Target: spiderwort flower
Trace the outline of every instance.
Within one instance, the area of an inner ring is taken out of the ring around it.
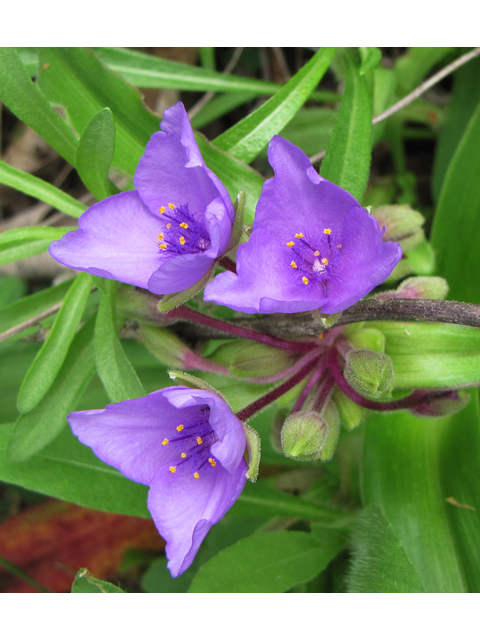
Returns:
[[[161,535],[165,538],[169,569],[173,577],[177,577],[190,566],[199,547],[212,525],[219,521],[234,503],[242,491],[246,481],[247,465],[243,457],[246,441],[241,423],[222,399],[212,392],[181,386],[175,386],[156,391],[144,397],[108,405],[105,409],[73,412],[67,418],[75,435],[106,463],[115,467],[132,480],[149,486],[148,508]]]
[[[204,298],[245,313],[303,312],[320,308],[325,313],[334,313],[344,310],[365,296],[388,276],[401,258],[402,252],[399,243],[381,241],[382,233],[377,222],[349,193],[319,176],[304,153],[296,146],[278,136],[274,136],[269,145],[269,159],[276,176],[265,183],[257,206],[252,233],[248,242],[240,246],[237,252],[237,275],[230,272],[221,273],[206,288]]]
[[[224,186],[205,164],[199,150],[184,106],[180,102],[164,112],[160,131],[153,134],[138,165],[134,180],[136,191],[128,191],[110,197],[90,207],[79,219],[79,229],[68,233],[61,240],[51,243],[50,253],[56,260],[72,268],[145,288],[157,294],[175,293],[193,285],[201,279],[214,264],[214,260],[225,252],[230,238],[234,212],[232,203]]]

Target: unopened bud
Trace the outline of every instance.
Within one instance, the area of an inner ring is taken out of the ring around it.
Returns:
[[[470,394],[465,390],[449,390],[445,391],[435,391],[427,394],[415,408],[411,410],[411,414],[427,417],[437,417],[451,415],[461,411],[467,405],[471,398]]]
[[[391,284],[396,282],[404,278],[412,273],[412,268],[407,258],[402,258],[397,264],[394,268],[392,272],[384,282],[384,284]]]
[[[432,299],[436,299],[441,300],[445,299],[449,289],[447,281],[443,278],[435,276],[414,276],[403,281],[396,290],[384,292],[373,296],[378,299],[405,298]]]
[[[435,270],[435,257],[433,249],[430,243],[426,239],[424,241],[418,244],[407,253],[408,262],[413,272],[414,273],[421,276],[430,276]]]
[[[154,325],[159,325],[166,326],[174,323],[178,320],[169,317],[165,315],[159,314],[157,307],[160,297],[140,288],[123,286],[117,287],[116,303],[117,309],[126,316],[147,322]]]
[[[264,344],[260,343],[250,343],[242,345],[232,355],[229,366],[229,371],[234,375],[240,377],[263,377],[272,375],[281,371],[289,367],[294,361],[295,357],[291,352]]]
[[[326,405],[322,412],[322,417],[327,427],[327,431],[325,440],[322,449],[321,448],[319,459],[323,461],[327,461],[331,459],[336,449],[340,432],[340,418],[338,410],[334,402],[331,399]]]
[[[382,240],[388,240],[399,241],[411,236],[420,230],[425,221],[424,217],[419,212],[414,210],[409,205],[403,204],[398,205],[386,205],[378,207],[373,210],[372,214],[378,222],[381,230],[385,226],[385,233]]]
[[[388,355],[369,350],[360,350],[356,351],[352,350],[347,354],[344,372],[344,376],[348,383],[361,395],[367,398],[376,400],[390,395],[394,385],[394,371],[392,361]]]
[[[190,350],[174,333],[165,328],[142,324],[140,330],[141,340],[150,352],[162,363],[169,367],[178,368],[188,368],[185,363],[186,357]]]
[[[327,426],[325,422],[318,413],[313,411],[305,412],[300,411],[293,414],[288,417],[283,426],[281,433],[281,440],[283,452],[287,457],[306,461],[319,459],[321,451],[327,437]]]
[[[351,431],[360,425],[363,419],[364,411],[361,406],[356,403],[352,400],[338,388],[336,388],[332,396],[332,398],[338,410],[341,422],[348,431]]]
[[[418,230],[418,231],[411,235],[399,241],[399,243],[402,249],[403,255],[407,254],[415,248],[418,244],[422,243],[425,239],[425,234],[422,228]]]
[[[385,336],[380,330],[373,328],[363,327],[348,333],[346,336],[349,342],[353,345],[355,349],[364,350],[362,349],[372,350],[381,353],[385,352]]]

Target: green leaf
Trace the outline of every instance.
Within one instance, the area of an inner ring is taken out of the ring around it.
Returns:
[[[395,71],[400,92],[402,96],[410,92],[420,84],[428,72],[436,65],[443,61],[446,56],[453,54],[456,48],[450,47],[410,47],[406,53],[397,60],[395,67]]]
[[[6,242],[0,246],[0,265],[6,264],[33,256],[48,250],[51,240],[41,239],[28,239],[17,240]]]
[[[7,185],[51,205],[66,214],[78,218],[85,211],[87,207],[59,189],[37,177],[15,168],[0,160],[0,183]]]
[[[382,511],[378,506],[371,504],[360,515],[353,528],[352,543],[353,558],[347,580],[349,593],[416,593],[425,592],[423,584],[405,552],[399,539]]]
[[[116,282],[111,280],[105,280],[106,293],[102,295],[98,311],[95,328],[94,347],[96,368],[111,402],[116,403],[124,400],[136,398],[146,395],[142,385],[135,371],[126,356],[117,334],[115,307],[115,300]]]
[[[14,302],[9,305],[2,308],[0,319],[0,334],[42,313],[62,300],[72,283],[72,280],[67,280],[53,287],[48,288]]]
[[[92,287],[92,276],[85,272],[78,275],[71,286],[48,337],[35,359],[25,377],[18,396],[17,405],[21,412],[30,412],[42,399],[50,388],[64,362],[82,316]]]
[[[95,578],[87,569],[83,568],[78,571],[73,582],[71,593],[125,593],[123,590],[109,582]]]
[[[27,284],[25,280],[16,276],[2,276],[0,279],[0,309],[15,302],[26,294]],[[2,316],[3,314],[3,308],[2,310]]]
[[[307,64],[291,78],[289,82],[268,101],[251,114],[222,134],[213,141],[214,145],[221,149],[246,162],[251,162],[267,144],[274,134],[278,134],[300,109],[319,82],[327,70],[334,53],[334,48],[325,47],[319,50]]]
[[[386,69],[381,66],[374,70],[373,114],[375,117],[384,111],[392,105],[395,97],[396,79],[394,71],[390,69]],[[373,131],[373,146],[382,138],[388,120],[384,120],[374,126]]]
[[[362,76],[374,69],[378,65],[382,58],[382,53],[379,48],[373,47],[359,47],[360,54],[361,58],[361,65],[359,71],[359,75]]]
[[[43,239],[51,241],[60,239],[68,232],[77,229],[77,227],[66,227],[28,226],[30,227],[25,227],[10,229],[0,233],[0,247],[13,241],[22,240]]]
[[[79,141],[76,156],[76,168],[85,185],[97,199],[101,200],[111,195],[117,191],[115,187],[108,179],[108,174],[114,157],[115,141],[115,125],[110,108],[104,108],[95,114],[86,126]]]
[[[93,347],[92,343],[94,318],[92,317],[77,334],[73,341],[67,356],[55,380],[44,396],[34,409],[20,416],[17,421],[8,446],[7,455],[9,460],[16,462],[23,461],[40,451],[57,436],[65,426],[65,417],[75,406],[90,380],[94,372]]]
[[[70,47],[66,48],[40,48],[39,85],[51,101],[63,105],[73,126],[78,133],[83,132],[89,122],[97,112],[106,107],[110,108],[113,114],[116,126],[115,150],[113,164],[132,175],[151,135],[158,130],[159,118],[144,107],[139,92],[102,64],[91,50]]]
[[[325,536],[321,545],[314,535],[298,531],[283,531],[259,534],[242,540],[223,550],[202,566],[193,580],[189,591],[196,593],[277,593],[286,591],[292,587],[310,580],[320,573],[343,547],[342,537],[338,531],[332,530],[329,538]]]
[[[199,54],[201,62],[202,67],[208,70],[215,71],[216,67],[215,54],[215,47],[199,47]]]
[[[478,273],[480,266],[480,237],[478,233],[480,218],[480,183],[477,169],[480,156],[480,105],[479,103],[468,125],[449,165],[440,195],[434,219],[431,237],[432,246],[437,250],[437,267],[438,275],[445,277],[450,287],[450,296],[467,302],[480,303],[480,297],[477,279],[472,275]]]
[[[43,138],[68,162],[75,167],[75,153],[77,142],[74,135],[49,103],[42,91],[31,80],[14,48],[2,47],[0,51],[0,98],[15,115],[38,133]]]
[[[236,92],[217,96],[203,106],[191,119],[192,127],[199,129],[214,121],[238,107],[250,101],[256,97],[256,94],[252,92]]]
[[[295,116],[285,127],[280,133],[280,135],[302,149],[306,155],[311,156],[326,148],[336,120],[337,112],[332,109],[323,107],[309,107],[301,110]]]
[[[361,201],[367,184],[370,167],[371,156],[372,118],[372,107],[370,95],[365,77],[359,75],[359,65],[353,51],[346,50],[345,55],[347,66],[347,77],[345,91],[341,101],[335,125],[327,147],[326,154],[321,166],[321,176],[350,192],[357,200]]]

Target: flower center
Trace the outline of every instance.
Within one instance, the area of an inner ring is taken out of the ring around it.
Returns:
[[[171,432],[170,437],[163,438],[162,445],[171,447],[171,454],[169,470],[171,474],[182,473],[192,474],[195,479],[199,479],[204,473],[215,468],[217,462],[211,453],[210,448],[218,440],[209,422],[210,408],[206,405],[201,405],[199,409],[198,416],[194,418],[187,424],[178,424]]]
[[[291,259],[289,264],[290,268],[294,269],[298,275],[299,282],[306,286],[312,283],[322,283],[325,289],[325,295],[327,281],[333,276],[340,261],[340,251],[342,246],[331,229],[325,228],[322,236],[318,238],[309,238],[302,232],[295,233],[295,238],[286,243],[292,253]]]
[[[159,210],[162,217],[165,220],[163,228],[157,239],[160,251],[172,256],[204,252],[210,245],[210,239],[203,218],[199,218],[189,210],[188,204],[182,205],[177,207],[170,202],[167,206],[161,206]]]

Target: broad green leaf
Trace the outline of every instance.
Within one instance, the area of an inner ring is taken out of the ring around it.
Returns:
[[[55,380],[39,403],[30,411],[21,415],[17,421],[8,446],[7,455],[8,459],[15,462],[24,461],[40,451],[56,437],[65,426],[65,418],[68,413],[73,410],[94,373],[93,347],[92,342],[94,317],[92,317],[76,335],[66,358]]]
[[[78,218],[85,211],[87,207],[59,189],[37,177],[15,168],[0,160],[0,183],[7,185],[49,204],[66,214]]]
[[[33,83],[14,48],[2,47],[0,51],[0,98],[15,115],[38,133],[43,138],[66,160],[75,167],[75,153],[77,142],[74,135],[49,103],[42,91]]]
[[[74,338],[92,288],[92,276],[84,272],[79,274],[72,284],[60,310],[50,333],[36,357],[25,377],[18,396],[17,405],[19,410],[24,413],[29,412],[40,402],[50,388],[67,356],[69,348]]]
[[[15,47],[16,50],[24,66],[27,73],[32,77],[37,75],[38,67],[38,47]]]
[[[242,540],[223,550],[202,566],[193,581],[189,591],[196,593],[277,593],[286,591],[296,585],[309,581],[321,572],[343,547],[342,535],[338,531],[332,530],[329,539],[325,536],[321,545],[314,535],[298,531],[283,531],[259,534]]]
[[[129,399],[137,398],[145,395],[145,391],[135,371],[126,356],[117,334],[115,307],[115,300],[116,282],[111,280],[105,280],[106,292],[102,295],[98,311],[95,329],[94,347],[96,368],[111,402],[118,402]]]
[[[349,586],[348,591],[352,593],[418,593],[426,591],[417,573],[406,554],[401,542],[382,511],[378,506],[371,504],[360,515],[353,528],[352,543],[352,560],[347,581]]]
[[[109,582],[95,578],[87,569],[83,568],[78,571],[73,582],[71,592],[74,593],[125,593],[123,590]]]
[[[480,73],[480,58],[476,58],[461,66],[454,74],[454,84],[451,99],[448,106],[447,119],[441,131],[436,148],[434,166],[433,183],[432,187],[435,201],[438,201],[447,170],[457,147],[474,112],[480,102],[480,84],[478,80]]]
[[[77,133],[83,132],[88,123],[98,111],[106,107],[110,108],[114,117],[116,128],[115,150],[113,164],[132,175],[150,137],[159,128],[159,118],[144,107],[139,92],[102,64],[90,49],[70,48],[40,48],[39,85],[51,101],[62,105],[66,110],[69,118]]]
[[[437,250],[437,274],[447,279],[450,287],[449,297],[475,303],[480,302],[480,292],[475,274],[477,274],[480,266],[480,237],[478,233],[480,218],[480,182],[478,178],[478,165],[480,157],[480,103],[471,118],[447,170],[435,214],[431,237],[432,246]]]
[[[349,191],[357,200],[361,201],[367,184],[370,167],[371,156],[372,118],[372,107],[370,95],[365,77],[359,75],[359,65],[353,51],[346,49],[345,56],[347,64],[347,77],[345,91],[341,101],[335,125],[327,147],[326,154],[321,166],[321,174],[324,178]]]
[[[252,92],[236,92],[234,93],[227,93],[216,97],[202,107],[191,119],[192,127],[199,129],[216,120],[239,106],[248,102],[257,96]]]
[[[455,48],[451,47],[410,47],[406,53],[397,60],[395,67],[395,72],[397,77],[398,87],[402,96],[410,92],[420,84],[430,70],[436,65],[442,62],[448,56],[455,52]]]
[[[327,70],[334,53],[334,48],[321,48],[305,66],[292,77],[288,83],[269,100],[247,117],[216,138],[213,142],[216,146],[245,162],[251,162],[267,144],[274,134],[278,134],[300,109],[319,82]]]
[[[2,308],[0,315],[0,334],[42,313],[62,300],[72,283],[72,280],[67,280],[53,287],[48,288],[14,302]]]
[[[361,65],[359,71],[359,75],[362,76],[374,69],[378,65],[382,58],[382,54],[380,50],[376,47],[359,47],[360,54],[361,58]]]
[[[28,239],[13,240],[9,242],[2,243],[0,247],[0,265],[2,265],[27,258],[34,255],[47,251],[52,240],[44,239]]]
[[[445,501],[449,496],[443,486],[443,479],[453,471],[449,468],[441,465],[440,453],[442,443],[449,434],[455,438],[458,431],[452,418],[433,419],[413,417],[405,412],[390,415],[372,414],[366,424],[363,454],[363,487],[365,506],[374,503],[382,508],[394,531],[428,592],[463,592],[468,590],[464,562],[472,562],[472,557],[466,558],[461,556],[449,522],[449,512],[453,507]],[[469,479],[478,485],[478,459]],[[469,407],[459,413],[455,420],[464,420],[469,411]],[[459,460],[457,464],[464,464],[466,460]],[[478,434],[474,437],[478,442]],[[475,428],[478,432],[478,423]]]
[[[25,227],[10,229],[0,233],[0,247],[13,241],[22,240],[44,239],[51,241],[60,239],[68,232],[77,229],[77,227],[65,227],[32,226],[28,227]]]
[[[115,187],[108,179],[108,174],[114,157],[115,141],[115,125],[110,108],[104,108],[94,115],[85,128],[79,141],[76,156],[76,168],[83,182],[95,197],[100,200],[106,198],[117,191]]]

